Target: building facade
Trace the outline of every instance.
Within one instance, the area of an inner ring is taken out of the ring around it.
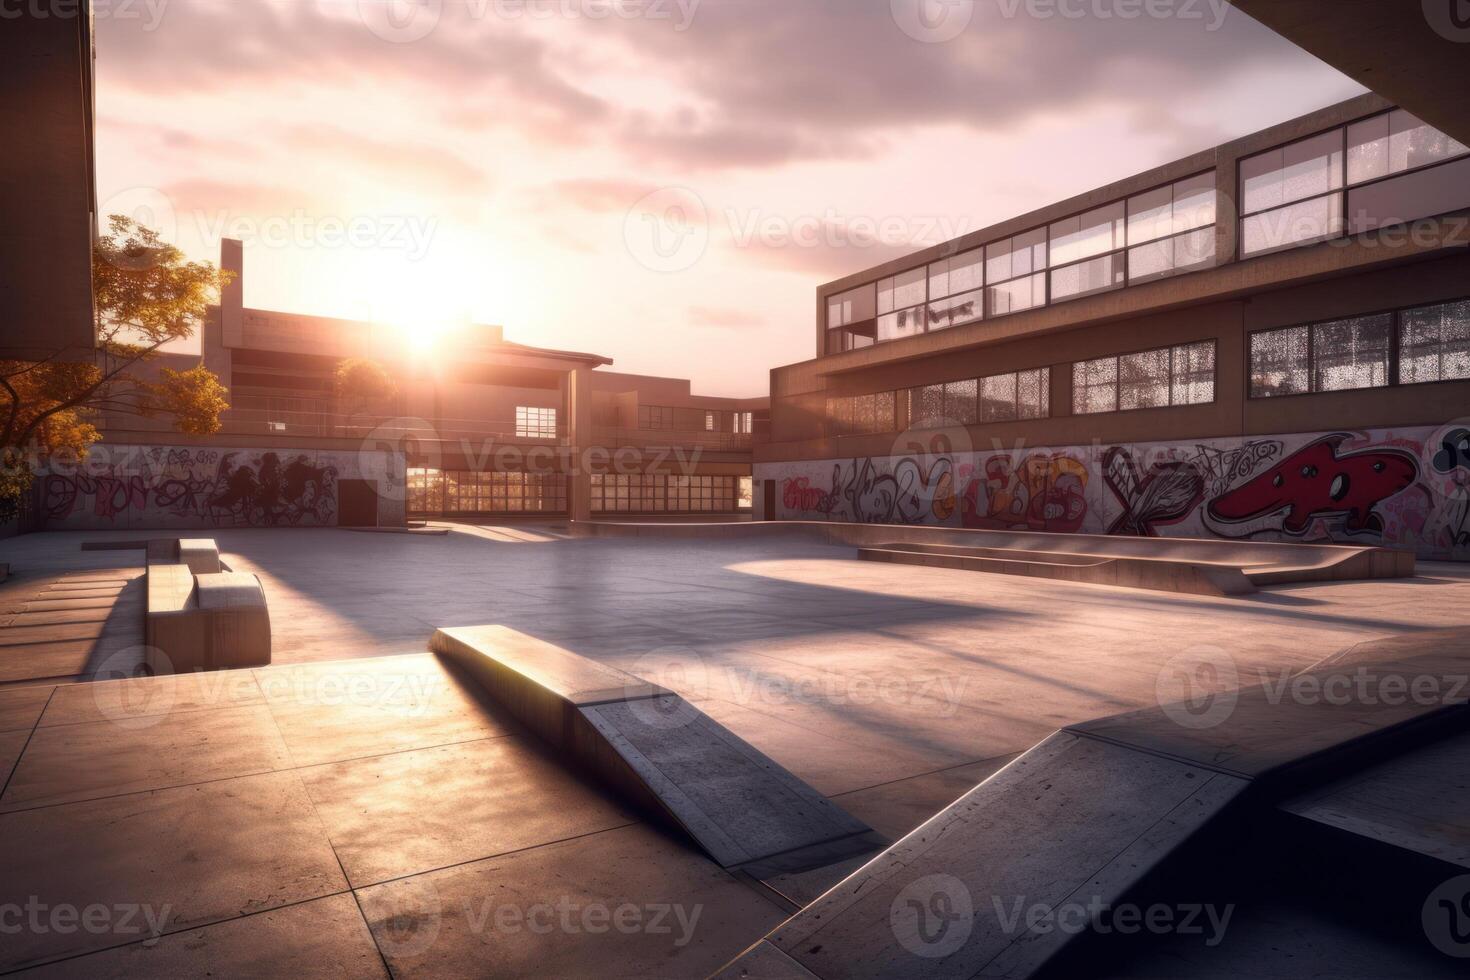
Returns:
[[[115,414],[102,417],[103,439],[81,465],[57,461],[36,482],[35,518],[42,528],[205,528],[243,526],[396,526],[418,517],[481,520],[553,516],[584,520],[611,515],[738,515],[751,511],[751,433],[765,418],[768,400],[696,397],[687,381],[608,372],[609,359],[599,355],[531,347],[507,341],[498,326],[467,326],[420,345],[403,331],[367,323],[249,309],[243,305],[243,257],[240,243],[226,240],[220,264],[237,275],[202,328],[202,360],[228,386],[231,408],[221,416],[221,431],[209,437],[183,437],[165,421]],[[394,379],[396,391],[376,397],[341,389],[338,369],[351,359],[376,362]],[[200,356],[163,355],[150,369],[190,367]]]
[[[814,359],[773,371],[770,439],[757,447],[758,511],[775,518],[933,524],[978,528],[1369,543],[1412,549],[1425,558],[1470,559],[1470,151],[1377,95],[1366,95],[818,288]]]

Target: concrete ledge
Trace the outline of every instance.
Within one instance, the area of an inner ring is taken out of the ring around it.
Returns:
[[[438,629],[429,649],[463,668],[496,700],[576,766],[593,775],[629,802],[680,827],[723,868],[735,868],[779,855],[810,854],[816,868],[847,856],[822,845],[857,839],[872,847],[872,830],[674,693],[623,672],[501,626]]]
[[[1032,552],[1001,551],[994,555],[984,553],[990,549],[914,550],[925,546],[889,546],[876,548],[859,548],[858,557],[862,560],[1054,579],[1064,581],[1212,596],[1228,596],[1254,593],[1257,588],[1239,568],[1180,562],[1167,559],[1131,558],[1101,558]]]
[[[743,540],[770,537],[800,537],[824,543],[862,547],[891,547],[921,545],[1037,553],[1048,556],[1081,556],[1110,559],[1152,559],[1191,564],[1236,567],[1255,585],[1289,582],[1401,577],[1413,576],[1417,562],[1412,552],[1342,545],[1323,545],[1201,538],[1154,538],[1013,531],[996,531],[910,525],[873,525],[838,522],[792,521],[690,524],[595,522],[572,522],[573,533],[583,536],[625,536],[679,539],[702,538]]]
[[[186,564],[150,563],[147,570],[145,626],[148,665],[155,675],[260,666],[271,663],[271,631],[264,590],[255,574],[223,572],[196,576]]]
[[[220,552],[214,539],[179,539],[177,547],[178,561],[182,564],[187,565],[195,575],[215,574],[221,572]]]

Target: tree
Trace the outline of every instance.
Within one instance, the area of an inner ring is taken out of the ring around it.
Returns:
[[[97,349],[79,357],[75,351],[59,351],[38,360],[0,360],[0,521],[12,519],[34,480],[36,460],[70,455],[82,461],[101,435],[93,422],[102,411],[149,417],[169,417],[180,432],[204,435],[218,431],[220,413],[229,408],[226,388],[202,363],[185,371],[162,367],[151,378],[146,368],[165,344],[192,336],[210,304],[233,276],[207,263],[189,262],[178,248],[161,240],[156,232],[122,215],[109,218],[109,233],[98,237],[93,247],[93,285]]]
[[[386,368],[377,361],[365,358],[347,358],[338,365],[335,376],[335,393],[340,403],[347,408],[347,415],[355,417],[363,413],[371,406],[391,398],[397,393],[397,386]]]

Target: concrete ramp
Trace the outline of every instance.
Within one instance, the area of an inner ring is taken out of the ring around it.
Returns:
[[[592,774],[634,805],[671,820],[723,867],[734,868],[778,860],[785,867],[819,867],[874,846],[872,830],[676,694],[644,680],[501,626],[438,629],[429,646],[436,654],[459,665],[482,685],[489,695],[576,765]]]
[[[1470,872],[1470,751],[1470,736],[1462,734],[1422,747],[1281,803],[1279,809],[1303,821],[1349,834],[1366,845],[1411,853],[1443,865],[1445,877]]]
[[[1204,538],[1142,537],[1020,531],[1001,531],[910,525],[887,525],[810,521],[779,521],[708,524],[643,524],[627,522],[572,522],[577,535],[682,539],[701,538],[736,540],[793,537],[867,549],[896,549],[913,554],[935,554],[957,550],[970,553],[972,558],[1031,562],[1056,566],[1117,562],[1120,570],[1132,561],[1158,562],[1201,569],[1187,574],[1201,580],[1211,578],[1206,569],[1221,568],[1234,589],[1242,575],[1256,586],[1297,582],[1410,577],[1415,574],[1416,560],[1412,552],[1384,548]]]
[[[912,544],[859,548],[858,557],[862,560],[1052,579],[1065,581],[1201,595],[1228,596],[1255,593],[1256,587],[1239,567],[1157,558],[1128,558],[1023,550]]]
[[[1332,782],[1470,728],[1462,680],[1470,669],[1470,640],[1452,646],[1433,638],[1417,646],[1393,646],[1401,656],[1376,661],[1360,646],[1350,665],[1326,664],[1295,676],[1287,690],[1269,683],[1078,725],[1053,735],[842,881],[715,975],[719,977],[924,978],[1035,977],[1156,872],[1163,873],[1204,831],[1231,827],[1236,813],[1273,812],[1282,799],[1323,784],[1339,809],[1382,801],[1384,793],[1443,776],[1437,753],[1461,749],[1459,739],[1416,766],[1409,755],[1374,780],[1380,787],[1365,795],[1361,783],[1331,788]],[[1426,838],[1424,823],[1457,803],[1445,799],[1417,828],[1405,812],[1395,833]],[[1435,834],[1440,849],[1465,838],[1458,832]],[[1296,805],[1323,819],[1321,799]],[[1414,683],[1437,698],[1405,698]],[[1341,688],[1350,681],[1353,698],[1322,697]]]

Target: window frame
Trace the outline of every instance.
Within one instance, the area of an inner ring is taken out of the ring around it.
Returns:
[[[1093,417],[1149,411],[1162,411],[1203,407],[1218,404],[1220,392],[1219,337],[1213,336],[1176,342],[1161,346],[1152,346],[1118,352],[1114,354],[1082,359],[1072,362],[1073,374],[1070,396],[1072,417]],[[1122,408],[1122,377],[1121,364],[1122,358],[1152,353],[1162,350],[1169,351],[1169,375],[1166,382],[1169,395],[1169,403],[1165,405],[1153,405]],[[1200,402],[1189,402],[1177,404],[1173,402],[1176,376],[1174,350],[1208,344],[1212,347],[1213,381],[1213,392],[1211,400]],[[1081,412],[1077,411],[1076,364],[1111,360],[1117,364],[1113,383],[1114,391],[1114,406],[1111,410],[1096,412]]]
[[[1245,350],[1244,397],[1249,401],[1273,401],[1327,395],[1347,395],[1397,388],[1419,388],[1442,384],[1470,384],[1470,377],[1406,382],[1401,377],[1403,314],[1413,311],[1470,302],[1470,294],[1409,305],[1342,314],[1330,317],[1259,328],[1247,333]],[[1376,316],[1390,316],[1388,381],[1384,386],[1344,389],[1315,390],[1314,386],[1316,375],[1316,326]],[[1260,396],[1253,394],[1252,363],[1252,350],[1257,335],[1303,327],[1308,329],[1308,370],[1309,390],[1286,395]]]
[[[1241,261],[1272,255],[1292,249],[1355,236],[1351,231],[1349,204],[1352,191],[1442,167],[1470,157],[1470,150],[1426,164],[1357,181],[1349,181],[1349,130],[1382,117],[1390,119],[1389,135],[1392,139],[1391,116],[1398,111],[1409,112],[1399,105],[1350,120],[1315,133],[1285,141],[1241,157],[1237,161],[1237,199],[1241,204],[1236,215],[1236,260]],[[1338,177],[1340,185],[1335,189],[1270,207],[1249,211],[1244,209],[1245,191],[1244,164],[1248,161],[1302,142],[1335,132],[1339,133],[1341,152]],[[1246,254],[1241,226],[1249,218],[1282,210],[1301,204],[1334,196],[1339,195],[1341,200],[1337,215],[1340,226],[1336,232]],[[1454,138],[1416,116],[1421,122],[1450,139]],[[1442,212],[1421,220],[1429,220],[1452,212]],[[1376,229],[1355,234],[1375,234]]]
[[[516,405],[515,410],[515,438],[536,440],[555,439],[560,438],[560,411],[555,407]],[[547,434],[547,422],[548,412],[550,421],[550,435]]]

